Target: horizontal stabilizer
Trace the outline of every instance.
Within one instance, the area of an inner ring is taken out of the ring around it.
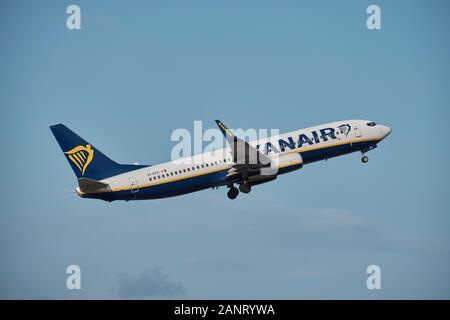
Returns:
[[[106,188],[110,185],[96,180],[85,178],[79,178],[78,181],[79,187],[81,191],[85,193],[87,192],[91,192],[96,191],[100,189]]]

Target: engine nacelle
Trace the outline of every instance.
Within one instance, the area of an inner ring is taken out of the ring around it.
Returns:
[[[298,153],[291,153],[287,154],[283,154],[276,157],[272,157],[271,160],[271,166],[270,168],[274,174],[284,173],[300,169],[303,165],[303,160],[300,154]]]
[[[284,154],[277,157],[272,158],[271,165],[270,167],[261,168],[258,172],[254,172],[253,174],[249,174],[247,181],[252,185],[260,184],[274,180],[278,174],[292,171],[300,169],[303,165],[303,161],[301,155],[298,153],[294,153],[290,154]]]
[[[249,170],[246,174],[245,180],[251,185],[255,185],[271,181],[276,179],[277,175],[300,169],[303,165],[303,161],[301,155],[298,153],[293,153],[291,154],[285,154],[274,157],[271,158],[271,162],[270,166],[265,167],[257,169]],[[238,174],[237,170],[235,174]]]

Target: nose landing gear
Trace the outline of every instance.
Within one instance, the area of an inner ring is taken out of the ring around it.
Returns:
[[[366,156],[366,152],[367,152],[376,148],[377,148],[377,144],[373,145],[367,148],[361,150],[361,154],[362,156],[361,160],[363,163],[367,163],[369,160],[368,156]]]

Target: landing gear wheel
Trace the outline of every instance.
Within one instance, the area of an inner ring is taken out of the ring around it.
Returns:
[[[239,192],[239,190],[235,187],[231,187],[227,194],[227,195],[229,199],[234,199],[238,196]]]
[[[363,163],[367,163],[369,160],[370,159],[366,156],[363,156],[361,159],[361,160]]]
[[[251,185],[247,183],[241,183],[239,186],[239,190],[243,193],[247,194],[248,193],[251,191]]]

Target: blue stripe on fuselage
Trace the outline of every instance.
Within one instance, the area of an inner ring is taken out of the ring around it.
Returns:
[[[138,192],[132,193],[131,190],[124,190],[120,191],[94,194],[85,194],[81,196],[84,198],[89,198],[100,199],[108,201],[121,200],[137,200],[154,199],[171,197],[206,189],[218,185],[225,185],[234,181],[227,181],[226,176],[229,169],[225,169],[220,171],[210,173],[179,180],[146,187],[140,188]],[[380,141],[365,141],[333,146],[300,152],[304,163],[296,166],[281,168],[277,174],[283,174],[299,168],[304,164],[306,164],[362,150],[371,147]]]

